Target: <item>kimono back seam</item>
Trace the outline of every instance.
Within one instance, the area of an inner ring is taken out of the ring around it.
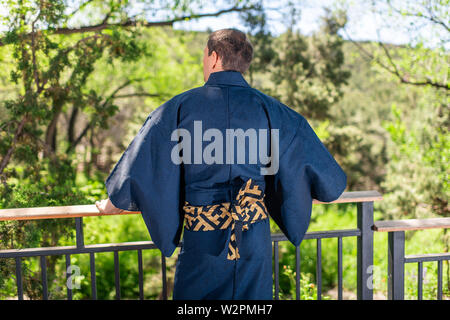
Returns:
[[[165,256],[171,256],[178,245],[183,231],[183,239],[176,264],[173,299],[256,299],[271,300],[273,296],[272,275],[272,246],[269,219],[256,220],[241,230],[242,223],[237,220],[238,254],[235,260],[227,259],[228,249],[237,247],[230,227],[208,228],[219,220],[211,220],[209,208],[233,202],[245,183],[251,181],[261,192],[267,213],[294,246],[299,246],[310,223],[313,198],[326,203],[337,199],[345,189],[347,181],[345,173],[317,136],[304,117],[275,99],[249,86],[240,72],[233,71],[213,72],[204,86],[192,89],[174,97],[151,113],[106,180],[108,195],[115,207],[141,212],[152,240]],[[185,213],[183,209],[185,203],[190,203],[191,219],[201,219],[202,228],[183,228]],[[231,132],[245,132],[242,144],[246,151],[239,155],[238,136],[227,136]],[[252,158],[252,139],[255,135],[259,157]],[[173,154],[182,155],[182,163],[173,162]],[[273,173],[263,174],[262,168],[274,167]],[[274,150],[278,150],[277,165],[274,165]],[[264,161],[260,154],[270,156],[271,162]],[[251,198],[254,189],[249,187],[246,191]],[[245,210],[231,205],[232,210]],[[207,155],[215,161],[205,161]],[[197,217],[200,208],[203,215]],[[239,160],[242,155],[246,161]]]

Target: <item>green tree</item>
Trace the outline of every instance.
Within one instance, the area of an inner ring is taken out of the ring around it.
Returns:
[[[418,1],[406,1],[398,2],[387,0],[379,2],[386,11],[378,13],[388,18],[395,28],[397,23],[410,35],[409,42],[403,46],[389,46],[379,42],[371,53],[364,52],[373,62],[375,69],[384,74],[388,80],[399,82],[407,92],[410,103],[406,105],[397,105],[393,103],[391,109],[393,119],[382,123],[391,138],[388,148],[389,160],[386,179],[382,184],[387,193],[384,210],[387,217],[392,218],[450,216],[449,201],[450,196],[449,179],[449,147],[450,111],[448,95],[449,88],[448,75],[450,56],[448,52],[448,40],[450,35],[448,0]],[[444,229],[443,239],[448,252],[450,244],[450,239]],[[447,278],[450,278],[450,267],[447,262]],[[450,280],[446,286],[450,290]]]
[[[249,1],[228,1],[225,8],[219,8],[214,12],[204,12],[200,1],[164,1],[157,9],[153,1],[38,1],[13,0],[0,2],[6,10],[0,20],[6,30],[0,37],[1,59],[10,71],[8,87],[14,88],[0,106],[0,191],[2,208],[90,203],[92,198],[88,192],[99,192],[93,188],[89,189],[87,194],[77,189],[77,146],[87,140],[91,151],[90,158],[94,163],[102,143],[96,136],[109,127],[111,118],[118,113],[118,100],[136,97],[146,98],[162,97],[165,92],[154,92],[143,86],[149,75],[139,75],[133,67],[137,61],[150,58],[157,52],[158,42],[153,40],[151,48],[143,38],[146,30],[158,27],[171,26],[178,21],[187,21],[194,18],[212,17],[231,12],[245,11],[251,5]],[[56,246],[61,239],[73,237],[73,221],[69,219],[52,221],[0,223],[1,248],[19,248],[27,246]],[[104,86],[94,85],[92,79],[100,73],[98,68],[105,60],[109,65],[120,64],[125,70],[118,73],[123,77],[106,80],[110,87],[104,91]],[[23,288],[29,297],[38,297],[40,290],[37,285]],[[49,277],[53,276],[57,258],[50,258],[48,262]],[[1,266],[1,273],[14,274],[13,265]],[[37,282],[36,274],[29,274],[30,282],[34,278]],[[160,14],[161,20],[153,19],[155,13]],[[8,278],[0,277],[0,282]]]
[[[345,85],[350,75],[350,71],[343,68],[344,58],[342,47],[344,41],[338,32],[346,24],[346,12],[341,10],[335,11],[326,8],[325,16],[323,16],[321,28],[310,37],[303,36],[297,31],[293,31],[294,17],[287,32],[274,41],[275,47],[279,48],[277,57],[274,59],[273,68],[271,68],[272,78],[274,85],[273,94],[279,97],[285,103],[295,109],[303,115],[312,120],[324,120],[330,117],[329,108],[342,97],[341,86]],[[296,17],[295,7],[291,16]]]

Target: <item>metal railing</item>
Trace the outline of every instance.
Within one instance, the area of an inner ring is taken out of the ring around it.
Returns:
[[[139,298],[144,299],[142,251],[158,249],[152,241],[147,241],[85,245],[83,231],[83,217],[90,216],[102,216],[106,214],[100,214],[95,205],[83,205],[79,206],[68,206],[14,209],[6,209],[0,210],[0,221],[11,220],[24,220],[66,218],[75,218],[76,224],[76,246],[70,246],[0,250],[0,259],[15,259],[17,294],[18,299],[23,299],[22,266],[22,259],[26,257],[40,257],[40,265],[43,299],[49,299],[46,262],[48,256],[60,255],[66,258],[66,271],[71,265],[71,255],[78,254],[89,254],[90,268],[91,295],[93,299],[97,299],[97,290],[95,254],[102,252],[114,252],[115,298],[121,299],[120,285],[119,252],[124,251],[137,251],[138,269]],[[307,232],[304,239],[316,239],[316,277],[317,299],[322,299],[322,239],[329,238],[336,238],[338,247],[338,299],[341,300],[343,296],[342,239],[346,237],[357,237],[357,299],[368,300],[374,299],[372,286],[368,286],[373,265],[373,232],[374,220],[373,203],[382,199],[381,194],[375,191],[358,191],[356,192],[344,192],[341,197],[330,203],[355,203],[357,208],[357,228],[351,229]],[[283,234],[272,234],[274,267],[274,299],[279,299],[280,294],[279,277],[279,242],[288,240]],[[162,299],[168,299],[166,267],[166,258],[161,253],[162,291]],[[300,300],[300,246],[296,250],[296,299]],[[66,284],[67,294],[67,299],[73,299],[72,291]],[[329,204],[314,200],[312,204]],[[135,214],[140,212],[123,212],[119,214]]]
[[[404,300],[405,276],[405,263],[418,263],[418,272],[417,295],[418,300],[422,300],[423,296],[423,262],[437,262],[437,299],[442,301],[442,280],[443,276],[442,271],[442,262],[445,260],[450,260],[450,253],[438,253],[411,255],[405,256],[405,232],[413,230],[435,229],[437,228],[441,229],[450,228],[450,218],[432,218],[428,219],[416,219],[402,220],[380,221],[375,222],[374,226],[374,230],[378,232],[388,232],[388,300]]]

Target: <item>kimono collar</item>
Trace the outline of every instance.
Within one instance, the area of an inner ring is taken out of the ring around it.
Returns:
[[[236,71],[229,70],[227,71],[222,71],[211,73],[208,80],[205,84],[206,85],[231,85],[238,86],[249,87],[249,85],[244,78],[240,72]]]

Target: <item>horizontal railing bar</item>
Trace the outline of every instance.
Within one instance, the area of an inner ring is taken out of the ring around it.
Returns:
[[[328,238],[347,237],[360,236],[362,232],[358,229],[344,229],[342,230],[335,230],[319,231],[315,231],[307,232],[304,237],[305,240],[310,239]],[[278,233],[276,234],[272,234],[272,241],[288,241],[287,237],[283,234],[282,233]]]
[[[132,250],[157,249],[156,245],[151,241],[137,241],[135,242],[130,242],[107,244],[99,244],[87,245],[83,248],[78,248],[75,246],[70,246],[50,247],[36,248],[16,249],[0,250],[0,258],[28,257],[73,254],[98,253],[101,252],[126,251]]]
[[[360,236],[362,232],[358,229],[345,229],[344,230],[340,230],[318,231],[312,231],[305,234],[304,239],[311,239],[328,238],[347,237]]]
[[[55,206],[51,207],[20,208],[8,209],[0,209],[0,221],[15,220],[29,220],[42,219],[67,218],[97,216],[132,214],[140,214],[140,211],[124,211],[120,213],[112,214],[104,214],[99,212],[96,206],[92,204],[92,205]],[[354,191],[350,192],[344,192],[339,198],[332,202],[321,202],[314,199],[312,203],[316,204],[348,203],[357,202],[365,202],[382,200],[382,195],[376,191]]]
[[[375,221],[374,224],[373,230],[379,232],[387,232],[400,231],[417,230],[437,228],[450,228],[450,218],[429,218],[427,219],[415,219],[393,220]]]
[[[404,262],[407,263],[415,263],[422,262],[435,261],[450,260],[450,253],[436,253],[438,254],[432,253],[434,254],[427,254],[411,255],[405,256]]]
[[[0,250],[0,258],[30,257],[43,256],[74,254],[97,253],[102,252],[125,251],[135,250],[156,249],[157,248],[153,241],[137,241],[133,242],[114,243],[102,244],[85,245],[82,249],[75,246],[69,246],[47,247],[36,248],[14,249]],[[334,238],[339,237],[345,237],[360,236],[361,232],[357,229],[348,229],[344,230],[314,231],[306,233],[304,239]],[[272,242],[277,241],[288,241],[287,237],[281,233],[272,234],[271,238]],[[181,243],[177,246],[181,248]]]

